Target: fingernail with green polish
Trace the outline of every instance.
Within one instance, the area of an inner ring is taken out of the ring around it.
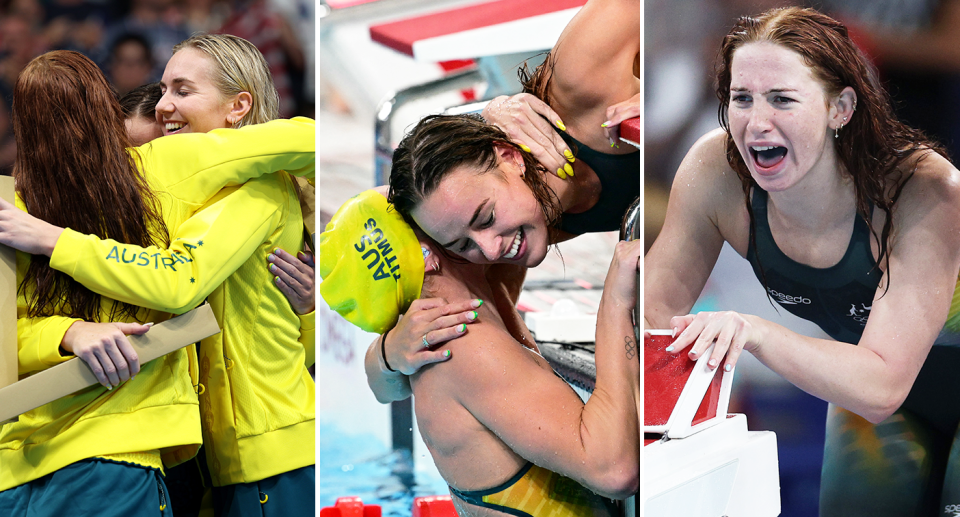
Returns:
[[[274,251],[275,254],[279,254],[280,248],[275,248]]]
[[[461,333],[465,332],[466,328],[466,324],[461,323],[457,329],[458,332]]]
[[[473,307],[478,308],[484,304],[482,303],[484,303],[482,299],[477,299],[472,302]]]
[[[610,121],[607,121],[602,124],[601,123],[601,127],[606,128],[610,126]]]
[[[450,357],[451,355],[451,350],[447,349],[449,350],[445,350],[443,355],[445,356],[443,357]]]
[[[566,127],[565,126],[561,120],[557,120],[555,123],[558,128],[563,131],[566,131]]]
[[[472,321],[476,319],[478,316],[478,315],[477,311],[471,311],[467,314],[467,318]]]

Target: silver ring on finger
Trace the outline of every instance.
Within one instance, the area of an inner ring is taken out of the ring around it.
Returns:
[[[428,348],[431,346],[427,339],[427,334],[424,334],[422,337],[422,343],[424,347],[424,348]]]

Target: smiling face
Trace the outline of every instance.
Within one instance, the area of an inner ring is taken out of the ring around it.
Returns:
[[[160,83],[163,94],[156,108],[157,120],[163,127],[164,135],[183,133],[204,133],[219,128],[231,127],[230,116],[233,99],[224,97],[213,82],[214,61],[201,51],[193,48],[184,48],[173,55],[167,64]]]
[[[461,166],[448,173],[433,192],[411,211],[411,215],[423,231],[445,248],[473,263],[508,263],[534,267],[544,260],[548,245],[548,233],[542,210],[537,200],[522,178],[522,169],[515,151],[498,147],[498,167],[479,174],[475,167]]]
[[[829,99],[823,88],[799,54],[782,46],[767,42],[754,42],[742,46],[733,55],[731,67],[730,100],[728,114],[731,135],[753,178],[761,188],[767,191],[782,191],[800,182],[812,171],[834,172],[839,165],[833,143],[834,126],[838,125],[836,101]]]

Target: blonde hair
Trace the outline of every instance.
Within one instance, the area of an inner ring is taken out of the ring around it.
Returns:
[[[279,118],[279,97],[266,61],[261,52],[250,42],[240,37],[224,34],[197,34],[179,43],[173,49],[174,53],[186,48],[194,48],[210,56],[215,64],[213,82],[223,96],[233,96],[245,91],[252,95],[252,103],[250,111],[239,121],[232,126],[237,128],[249,125],[262,123]]]

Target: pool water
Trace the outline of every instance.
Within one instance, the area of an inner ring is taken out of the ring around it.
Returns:
[[[317,498],[318,508],[333,506],[338,497],[359,496],[365,504],[380,504],[384,516],[410,516],[414,497],[432,495],[445,495],[449,493],[447,486],[435,470],[427,468],[415,468],[412,455],[407,451],[392,451],[388,445],[372,435],[347,434],[335,425],[318,421],[317,444]]]

